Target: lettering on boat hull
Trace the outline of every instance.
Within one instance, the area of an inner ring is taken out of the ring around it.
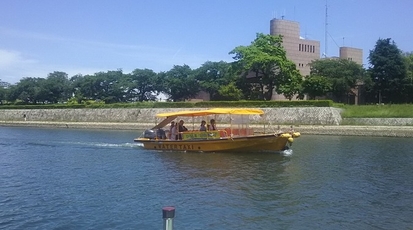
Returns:
[[[173,144],[169,144],[161,143],[163,144],[158,144],[153,147],[156,149],[169,150],[202,150],[198,147],[197,149],[195,149],[195,146],[191,144],[179,144],[175,143]]]

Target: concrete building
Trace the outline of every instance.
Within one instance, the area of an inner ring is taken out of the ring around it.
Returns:
[[[306,39],[300,36],[300,25],[298,22],[287,20],[274,18],[270,22],[270,35],[283,35],[283,46],[286,52],[287,58],[295,63],[297,68],[304,77],[310,74],[310,67],[308,64],[312,61],[320,58],[320,41],[310,40]],[[278,94],[274,92],[271,100],[288,100],[282,95]]]
[[[286,49],[287,58],[293,61],[296,65],[298,70],[300,71],[301,75],[306,76],[310,74],[310,68],[308,64],[312,61],[320,58],[320,42],[318,41],[305,39],[300,36],[300,26],[298,22],[281,19],[275,19],[275,18],[270,21],[270,35],[283,35],[283,44],[285,51]]]
[[[302,76],[305,77],[310,74],[310,68],[309,64],[314,60],[320,59],[320,41],[306,39],[300,36],[300,26],[299,22],[282,19],[277,19],[275,18],[270,21],[270,35],[283,35],[283,46],[286,52],[287,58],[295,63]],[[330,58],[342,58],[353,61],[362,65],[363,55],[362,49],[360,49],[349,47],[340,47],[340,52],[339,57],[327,57]],[[357,104],[359,99],[360,91],[359,93],[360,84],[357,88],[352,90],[354,94],[354,99],[348,101],[351,103]],[[210,100],[209,94],[202,92],[193,99],[200,100]],[[271,100],[287,100],[283,95],[279,95],[274,92]],[[249,78],[255,77],[252,73],[246,77]]]
[[[300,36],[300,25],[298,22],[275,18],[270,21],[270,35],[283,35],[283,44],[287,58],[294,62],[303,77],[310,75],[310,68],[309,64],[314,60],[320,59],[320,41],[306,39]],[[331,58],[341,58],[353,61],[361,65],[363,64],[363,53],[362,49],[347,47],[340,47],[339,57],[328,57]],[[360,94],[359,90],[360,86],[359,84],[356,88],[352,90],[353,98],[349,102],[353,104],[358,104]],[[283,95],[276,94],[275,91],[271,100],[287,100]]]
[[[340,47],[339,52],[339,56],[340,58],[345,59],[356,62],[358,64],[362,65],[363,63],[363,50],[361,49],[349,47]]]

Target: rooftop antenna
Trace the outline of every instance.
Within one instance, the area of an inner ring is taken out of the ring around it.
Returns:
[[[285,19],[284,18],[286,14],[285,9],[284,10],[284,11],[281,17],[281,19]]]
[[[324,56],[327,57],[328,51],[328,46],[327,42],[328,38],[328,5],[327,0],[326,0],[325,11],[325,49]]]

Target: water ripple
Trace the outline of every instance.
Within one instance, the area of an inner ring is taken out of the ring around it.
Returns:
[[[413,172],[411,168],[413,143],[411,139],[303,136],[294,143],[294,150],[280,153],[197,153],[148,151],[133,143],[134,133],[119,132],[34,129],[30,130],[8,129],[6,134],[0,132],[0,137],[7,136],[12,143],[0,149],[0,229],[158,229],[162,228],[161,207],[173,205],[178,209],[174,227],[178,229],[318,229],[408,229],[413,225],[411,204],[413,200]],[[22,136],[22,131],[34,133]],[[9,136],[17,137],[14,141]]]

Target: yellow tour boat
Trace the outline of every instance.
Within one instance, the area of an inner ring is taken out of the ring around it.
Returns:
[[[288,149],[296,138],[301,134],[291,129],[287,131],[275,130],[270,133],[266,133],[266,124],[269,124],[264,121],[260,123],[262,127],[260,132],[256,132],[257,125],[251,125],[251,116],[258,116],[263,119],[264,111],[260,109],[219,108],[214,109],[209,109],[193,111],[184,111],[156,114],[157,117],[164,118],[161,122],[151,129],[145,130],[141,137],[134,139],[135,142],[142,143],[145,149],[156,150],[166,150],[185,151],[208,152],[237,151],[282,151]],[[194,129],[182,132],[176,132],[176,138],[172,138],[168,127],[167,130],[162,129],[179,117],[192,120]],[[200,124],[202,120],[208,120],[212,115],[215,119],[219,116],[224,116],[220,121],[229,121],[225,124],[217,124],[220,128],[213,130],[199,131],[195,124]]]

